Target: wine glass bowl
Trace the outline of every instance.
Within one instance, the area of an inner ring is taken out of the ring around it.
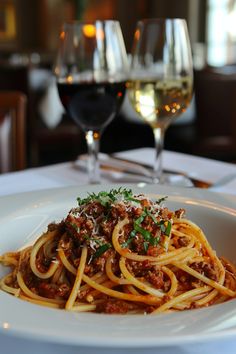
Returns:
[[[59,96],[70,117],[82,128],[85,133],[88,149],[88,174],[90,183],[99,183],[100,179],[98,157],[100,138],[105,127],[112,121],[119,109],[125,95],[127,74],[127,56],[120,26],[118,21],[96,21],[93,23],[73,22],[64,24],[63,28],[60,34],[60,41],[56,63],[54,71],[56,76]]]
[[[193,82],[193,75],[191,51],[187,28],[185,20],[179,19],[151,19],[139,21],[135,30],[130,73],[127,85],[130,102],[133,107],[142,120],[151,126],[154,135],[156,150],[156,159],[154,165],[153,178],[153,182],[168,182],[162,172],[162,154],[165,131],[173,120],[186,110],[190,103],[192,98]]]

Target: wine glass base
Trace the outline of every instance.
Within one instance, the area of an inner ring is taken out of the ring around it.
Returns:
[[[192,187],[194,186],[191,180],[186,176],[176,173],[177,174],[171,173],[163,173],[161,179],[157,181],[154,181],[154,183],[156,183],[173,186],[184,187]]]

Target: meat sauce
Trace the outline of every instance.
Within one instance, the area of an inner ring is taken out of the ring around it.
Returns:
[[[119,271],[118,262],[119,258],[115,250],[112,246],[112,235],[114,228],[118,222],[124,219],[128,220],[123,233],[119,240],[122,247],[127,248],[131,251],[140,255],[157,256],[166,251],[164,246],[165,238],[170,236],[173,218],[179,218],[183,216],[185,211],[182,208],[173,213],[167,208],[160,206],[160,201],[153,202],[142,195],[139,195],[134,198],[121,198],[107,202],[106,198],[91,198],[87,200],[80,201],[78,207],[71,209],[65,219],[59,224],[52,224],[47,227],[51,230],[58,229],[61,236],[64,235],[63,240],[60,244],[67,258],[73,266],[77,268],[80,261],[81,249],[85,243],[88,248],[88,260],[86,264],[84,272],[90,277],[100,271],[104,271],[107,258],[112,255],[114,260],[112,265],[114,274]],[[164,274],[159,266],[151,264],[148,260],[141,262],[127,260],[127,267],[130,273],[141,280],[149,282],[154,288],[168,291],[170,284],[169,278]],[[58,298],[67,299],[71,291],[71,287],[69,283],[53,284],[48,280],[39,281],[28,268],[26,283],[32,291],[42,296],[50,298]],[[136,305],[122,300],[115,299],[111,299],[107,296],[103,295],[104,300],[97,305],[96,311],[106,313],[125,313],[129,311],[135,310]],[[37,261],[37,268],[41,271],[45,271],[48,266],[47,261],[43,259],[43,251]],[[187,286],[187,276],[182,270],[177,275],[183,287]],[[202,272],[207,272],[213,279],[215,274],[211,274],[211,269],[205,269],[203,264],[196,264],[195,268]],[[188,244],[188,240],[183,238],[180,243],[176,241],[175,247],[178,248]],[[143,305],[145,312],[151,312],[151,306]],[[79,299],[87,295],[86,291],[79,292]],[[67,277],[73,277],[69,273]]]

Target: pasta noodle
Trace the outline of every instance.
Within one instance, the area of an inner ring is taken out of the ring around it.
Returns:
[[[0,256],[0,263],[11,268],[11,272],[0,279],[0,289],[20,299],[40,305],[77,312],[124,313],[134,313],[153,314],[199,308],[223,302],[236,297],[236,267],[226,259],[218,257],[201,229],[191,221],[185,218],[185,209],[171,211],[163,205],[165,198],[153,200],[142,194],[134,196],[131,190],[121,188],[107,192],[101,192],[97,194],[89,194],[87,198],[78,198],[78,206],[70,210],[67,216],[59,223],[49,224],[47,231],[40,236],[33,245],[17,252],[8,252]]]

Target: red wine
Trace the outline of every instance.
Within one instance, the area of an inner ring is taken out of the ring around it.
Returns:
[[[125,82],[108,83],[110,82],[96,83],[92,82],[86,83],[59,83],[57,85],[61,101],[68,113],[76,123],[80,125],[85,130],[100,130],[106,126],[112,120],[119,109],[123,100],[125,92]]]

